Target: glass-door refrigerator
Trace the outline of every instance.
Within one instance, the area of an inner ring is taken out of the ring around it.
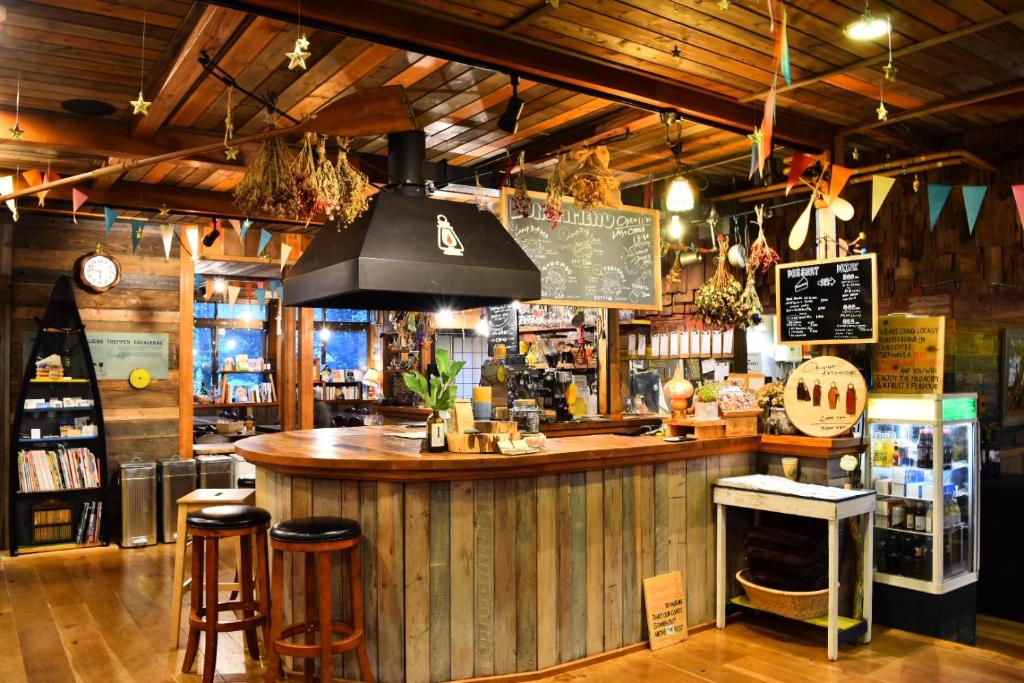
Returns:
[[[896,617],[891,625],[965,642],[974,642],[974,597],[979,565],[978,435],[977,394],[906,395],[869,393],[866,416],[868,440],[864,470],[866,483],[877,491],[874,543],[875,583],[880,585],[874,603],[881,616],[891,609]],[[921,600],[920,593],[938,597],[935,601]],[[904,591],[916,592],[917,601]],[[913,627],[918,620],[923,628]]]

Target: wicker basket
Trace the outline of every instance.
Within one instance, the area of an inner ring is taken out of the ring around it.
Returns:
[[[736,573],[736,578],[743,587],[746,594],[753,606],[760,610],[795,619],[805,620],[826,615],[828,607],[828,589],[802,592],[776,590],[753,583],[745,577],[746,570],[742,570]]]

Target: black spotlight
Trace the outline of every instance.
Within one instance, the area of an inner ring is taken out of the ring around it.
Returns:
[[[525,103],[518,95],[518,86],[519,80],[517,75],[513,74],[511,77],[511,83],[513,91],[512,96],[508,102],[505,111],[499,119],[497,126],[500,130],[510,134],[514,134],[518,131],[519,120],[523,111]]]
[[[203,245],[208,248],[212,247],[220,235],[220,232],[218,228],[218,223],[217,219],[212,219],[213,226],[213,230],[203,238]]]

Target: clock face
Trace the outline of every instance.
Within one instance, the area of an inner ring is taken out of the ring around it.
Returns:
[[[82,265],[82,282],[95,290],[104,290],[113,287],[118,281],[118,264],[114,259],[104,254],[95,254],[85,259]]]

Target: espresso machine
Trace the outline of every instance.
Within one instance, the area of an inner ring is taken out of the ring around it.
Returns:
[[[563,370],[549,370],[544,372],[542,383],[542,392],[544,400],[544,407],[555,412],[555,421],[571,421],[573,417],[567,396],[568,388],[572,385],[573,377],[571,372]]]

